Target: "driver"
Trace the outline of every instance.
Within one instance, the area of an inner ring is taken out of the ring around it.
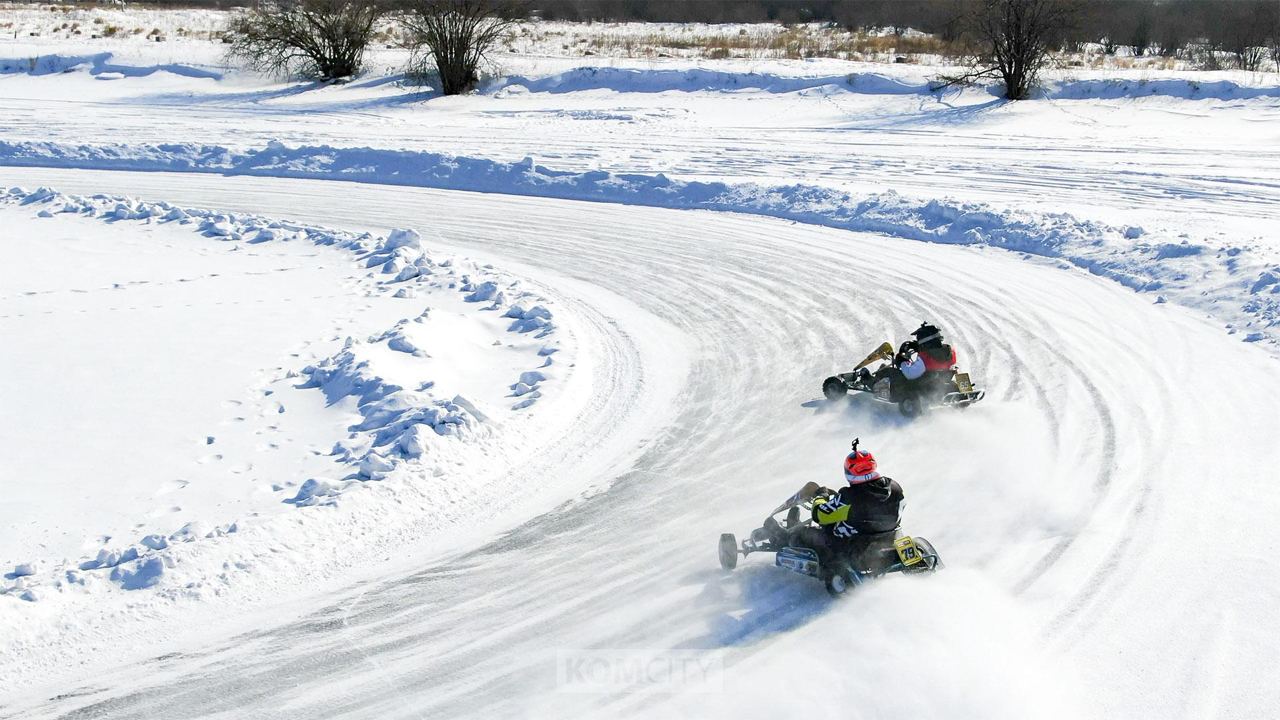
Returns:
[[[950,373],[956,364],[956,353],[949,344],[944,343],[941,330],[925,321],[912,335],[916,339],[904,341],[890,363],[883,366],[873,373],[864,368],[860,370],[858,379],[865,388],[872,389],[882,379],[889,378],[890,398],[897,402],[914,387],[916,382],[930,373]],[[940,377],[931,374],[930,378]]]
[[[957,363],[955,350],[950,345],[945,343],[941,331],[937,327],[927,323],[923,323],[920,327],[911,334],[915,337],[914,348],[923,364],[924,370],[928,372],[950,372]]]
[[[891,540],[899,527],[904,494],[900,485],[890,478],[884,477],[877,471],[877,463],[872,454],[858,449],[859,440],[855,439],[844,463],[844,473],[847,484],[837,492],[821,488],[813,499],[812,514],[816,527],[805,527],[798,538],[802,544],[818,552],[820,563],[827,564],[839,557],[854,559],[860,556],[872,542],[888,534]]]

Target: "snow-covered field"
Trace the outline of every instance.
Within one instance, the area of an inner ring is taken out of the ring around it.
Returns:
[[[1280,576],[1266,569],[1275,531],[1280,329],[1280,84],[1271,76],[1140,71],[1052,75],[1039,99],[1009,105],[982,87],[936,95],[926,87],[932,68],[838,62],[638,60],[510,55],[478,94],[450,99],[399,81],[392,51],[378,51],[370,74],[342,87],[273,81],[222,67],[217,44],[169,31],[186,14],[166,16],[166,40],[25,36],[0,41],[0,391],[9,417],[0,433],[0,717],[524,717],[675,716],[744,717],[806,701],[783,688],[833,687],[872,717],[1268,717],[1280,709],[1272,683]],[[937,543],[949,568],[926,581],[887,580],[838,605],[813,585],[751,560],[732,577],[716,569],[710,547],[721,531],[743,533],[806,479],[834,486],[849,438],[858,434],[908,491],[907,528]],[[820,380],[927,318],[942,325],[989,396],[971,411],[909,423],[863,405],[814,402]],[[723,666],[712,703],[689,688],[580,694],[556,677],[566,653],[682,653]]]

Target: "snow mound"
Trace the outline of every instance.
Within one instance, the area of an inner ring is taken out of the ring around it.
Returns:
[[[501,302],[501,293],[496,283],[489,281],[473,284],[469,278],[464,278],[463,290],[468,293],[464,300],[474,303],[496,301],[494,302]]]
[[[483,92],[501,97],[524,93],[566,93],[596,91],[628,93],[697,92],[756,92],[776,94],[816,91],[870,95],[929,95],[939,93],[934,82],[889,76],[877,73],[857,73],[834,75],[792,75],[769,73],[713,70],[701,68],[669,69],[586,66],[544,76],[510,76],[494,81]],[[1166,98],[1193,100],[1248,100],[1280,97],[1280,86],[1246,86],[1230,80],[1201,81],[1170,77],[1133,79],[1064,79],[1047,81],[1035,97],[1042,99],[1060,100]],[[982,83],[979,90],[998,96],[1003,94],[1002,84],[993,81]]]
[[[332,504],[332,500],[341,493],[341,484],[323,478],[310,478],[303,483],[294,497],[285,501],[303,507],[308,507],[323,504]]]
[[[1180,78],[1158,79],[1083,79],[1065,80],[1047,83],[1039,95],[1044,98],[1057,100],[1112,99],[1132,99],[1148,97],[1176,98],[1190,100],[1240,100],[1280,98],[1280,86],[1245,86],[1229,80],[1203,81]],[[993,92],[1000,93],[999,88],[992,88]]]
[[[539,338],[544,337],[554,330],[554,326],[551,321],[551,312],[541,305],[535,305],[527,310],[518,304],[512,306],[503,316],[514,319],[508,331],[520,333],[531,333],[536,331]]]
[[[353,397],[362,420],[350,428],[351,435],[335,447],[335,453],[343,460],[356,466],[358,478],[368,480],[384,480],[404,459],[416,459],[425,454],[431,442],[427,435],[465,439],[488,434],[482,422],[463,405],[451,399],[434,398],[428,391],[406,389],[374,373],[368,356],[376,343],[353,344],[336,355],[303,370],[305,386],[321,389],[331,402]],[[379,341],[391,345],[404,336],[399,333],[393,333]],[[310,502],[311,494],[304,497],[300,495],[294,502]],[[333,489],[326,497],[337,495],[339,490]]]
[[[869,94],[928,94],[932,91],[928,83],[913,83],[875,73],[861,73],[813,76],[794,76],[766,73],[719,71],[697,68],[681,69],[627,68],[590,66],[542,77],[508,76],[486,87],[484,92],[493,94],[516,92],[563,93],[602,90],[631,93],[755,91],[778,94],[825,88],[837,88],[845,91]]]
[[[141,66],[112,63],[113,53],[103,52],[89,55],[67,55],[53,54],[27,58],[0,58],[0,74],[15,74],[48,75],[83,72],[108,80],[150,76],[156,73],[163,72],[190,78],[221,80],[224,74],[211,69],[175,63]]]

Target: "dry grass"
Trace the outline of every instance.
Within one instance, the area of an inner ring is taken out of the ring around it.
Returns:
[[[962,49],[931,36],[913,35],[899,37],[891,35],[872,35],[811,26],[762,26],[763,31],[749,33],[744,29],[737,32],[696,36],[670,33],[633,34],[602,32],[585,41],[592,54],[620,55],[626,57],[685,57],[715,59],[739,58],[752,59],[792,59],[825,58],[890,61],[900,57],[910,60],[926,55],[949,57],[960,57]]]

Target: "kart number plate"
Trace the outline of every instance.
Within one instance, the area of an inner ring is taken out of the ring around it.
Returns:
[[[973,385],[968,373],[956,373],[955,382],[958,390],[962,393],[967,393],[973,391]]]
[[[909,567],[922,562],[923,558],[919,548],[913,538],[909,537],[904,537],[895,541],[894,546],[903,565]]]

